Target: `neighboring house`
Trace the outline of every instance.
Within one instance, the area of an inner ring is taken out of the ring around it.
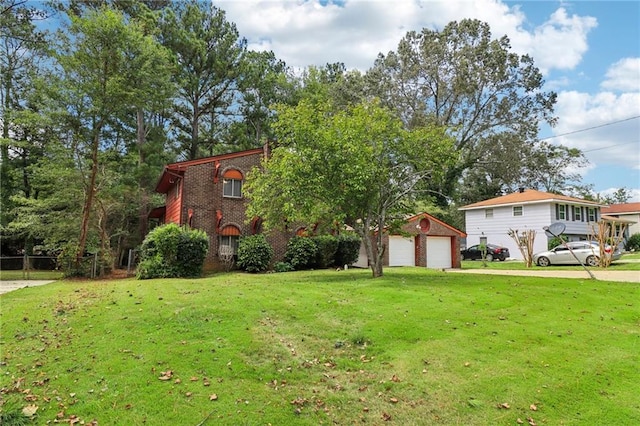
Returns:
[[[249,150],[170,164],[166,166],[156,186],[156,192],[165,194],[165,205],[151,211],[149,217],[158,219],[162,224],[173,223],[189,226],[205,231],[209,237],[209,252],[205,261],[205,269],[220,269],[224,266],[220,258],[221,253],[231,252],[236,253],[240,236],[256,234],[261,232],[261,220],[257,217],[247,223],[246,216],[246,200],[243,196],[242,188],[247,173],[253,168],[258,166],[266,153],[266,147]],[[273,248],[275,259],[282,259],[288,241],[296,232],[296,228],[282,232],[275,232],[267,237]]]
[[[614,221],[618,223],[617,228],[621,224],[627,225],[624,235],[625,241],[631,234],[640,233],[640,202],[635,203],[613,204],[607,207],[602,207],[602,213],[604,217],[611,221]]]
[[[517,192],[464,206],[458,209],[465,212],[465,218],[467,238],[467,246],[478,244],[482,242],[500,245],[508,248],[512,258],[523,259],[519,248],[515,242],[507,233],[511,229],[519,231],[530,230],[535,230],[534,252],[547,251],[550,237],[545,236],[544,228],[556,222],[560,222],[567,226],[563,234],[568,241],[583,240],[594,234],[594,226],[602,217],[601,209],[603,206],[597,202],[533,190],[522,190]]]
[[[387,248],[384,254],[383,265],[388,266],[417,266],[438,269],[460,268],[460,240],[467,236],[464,232],[460,231],[432,216],[426,213],[422,213],[407,218],[406,224],[401,227],[405,235],[383,235],[383,243]],[[355,266],[362,267],[368,267],[366,252],[362,245],[359,259]]]

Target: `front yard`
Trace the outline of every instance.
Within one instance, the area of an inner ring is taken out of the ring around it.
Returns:
[[[587,280],[450,274],[418,268],[389,268],[382,279],[371,279],[369,270],[323,271],[254,275],[233,273],[188,280],[153,280],[61,281],[41,287],[23,289],[0,296],[2,417],[6,423],[10,413],[35,412],[33,424],[96,422],[105,425],[180,424],[188,425],[285,424],[505,425],[524,424],[640,424],[640,384],[637,371],[640,360],[640,285]]]

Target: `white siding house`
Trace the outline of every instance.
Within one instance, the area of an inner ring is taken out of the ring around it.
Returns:
[[[488,243],[508,247],[512,259],[523,259],[522,255],[515,241],[507,234],[510,229],[519,231],[532,230],[536,231],[534,246],[534,253],[547,250],[549,237],[544,233],[544,228],[555,222],[561,222],[567,226],[563,234],[569,241],[585,239],[594,232],[593,227],[601,217],[601,205],[596,202],[533,190],[522,190],[518,192],[461,207],[460,210],[465,212],[465,216],[467,239],[467,247],[480,243],[483,238]]]
[[[618,222],[620,224],[625,224],[627,227],[624,235],[625,239],[636,233],[640,233],[640,202],[635,203],[615,204],[602,208],[602,214],[611,218],[610,220]]]

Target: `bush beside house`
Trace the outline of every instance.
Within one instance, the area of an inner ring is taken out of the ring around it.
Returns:
[[[155,228],[147,235],[141,247],[141,261],[137,269],[137,279],[193,277],[200,276],[208,249],[208,237],[204,231],[182,227],[172,223]]]

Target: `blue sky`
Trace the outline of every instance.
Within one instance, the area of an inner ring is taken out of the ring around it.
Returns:
[[[640,1],[529,1],[457,0],[440,1],[396,0],[295,1],[285,0],[213,0],[213,4],[226,11],[228,20],[235,23],[241,35],[248,39],[250,48],[257,50],[271,50],[290,66],[298,68],[341,61],[348,67],[366,71],[373,63],[378,53],[396,50],[398,43],[408,30],[438,29],[455,19],[476,18],[490,23],[494,36],[508,35],[514,52],[531,55],[544,75],[547,90],[554,90],[559,94],[555,112],[559,120],[556,128],[543,128],[539,136],[553,142],[582,149],[589,160],[589,166],[581,170],[584,184],[593,184],[596,192],[607,193],[623,186],[632,192],[634,201],[640,201]]]

